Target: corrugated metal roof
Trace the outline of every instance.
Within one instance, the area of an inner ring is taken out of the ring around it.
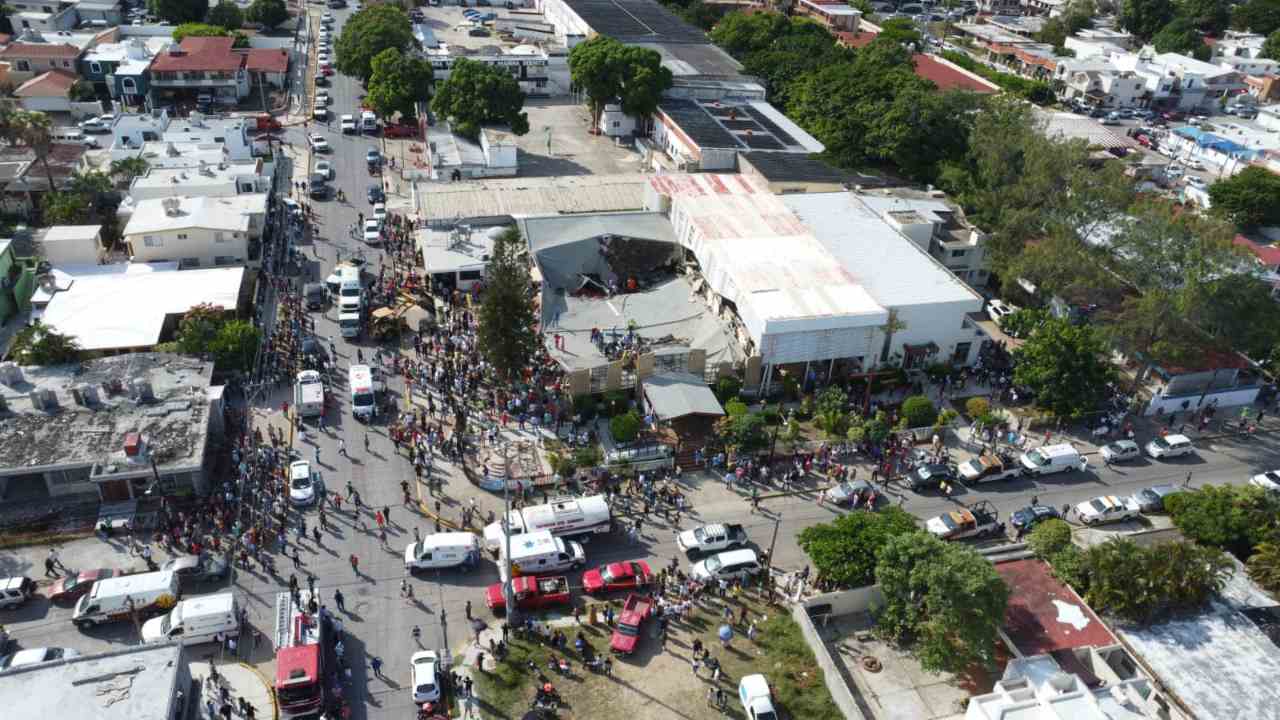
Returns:
[[[633,175],[614,175],[570,176],[551,178],[521,178],[467,182],[421,184],[419,196],[421,214],[431,222],[505,215],[533,215],[611,212],[643,209],[645,177]]]

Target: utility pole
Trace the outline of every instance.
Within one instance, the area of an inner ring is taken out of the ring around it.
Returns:
[[[771,570],[773,560],[773,556],[780,525],[781,513],[777,513],[774,518],[774,526],[768,552],[768,556],[765,564],[766,572]]]
[[[504,442],[503,447],[504,471],[504,512],[501,523],[503,531],[505,578],[503,585],[503,595],[506,608],[507,622],[515,627],[519,620],[519,613],[516,605],[513,587],[513,575],[511,559],[510,518],[511,509],[510,498],[511,473],[509,444]]]

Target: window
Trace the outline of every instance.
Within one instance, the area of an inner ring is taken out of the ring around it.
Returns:
[[[30,71],[31,69],[30,63],[26,60],[18,60],[16,63],[17,70],[22,71]],[[25,26],[25,20],[24,23]]]
[[[471,281],[480,280],[482,277],[482,271],[476,270],[471,271],[463,271],[459,272],[459,279],[463,281]]]
[[[177,239],[182,240],[188,239],[188,235],[184,233],[178,233],[177,235]]]
[[[191,267],[199,267],[201,263],[200,262],[199,258],[193,258],[183,258],[180,262],[180,266],[184,268]]]
[[[63,68],[70,68],[71,66],[70,61],[65,59],[63,61],[62,59],[62,64]]]
[[[163,247],[163,238],[155,236],[148,235],[143,238],[145,247]]]
[[[235,264],[236,259],[231,256],[215,256],[214,261],[215,265],[222,266]]]
[[[214,233],[214,239],[215,243],[222,243],[226,242],[226,240],[223,233],[219,231]]]
[[[133,78],[122,78],[122,86],[125,92],[129,94],[136,94],[137,90],[136,83]]]
[[[100,63],[96,62],[90,62],[89,64],[90,72],[96,74],[100,74],[103,72]]]
[[[952,250],[950,256],[953,258],[959,258],[963,257],[967,254],[967,250],[960,249],[962,250]]]

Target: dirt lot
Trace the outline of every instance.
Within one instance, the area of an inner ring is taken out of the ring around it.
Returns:
[[[565,700],[559,716],[568,720],[616,718],[624,708],[627,720],[715,720],[726,717],[744,719],[744,714],[736,696],[738,680],[745,674],[765,673],[786,716],[808,720],[838,720],[841,716],[831,700],[812,655],[789,616],[782,608],[768,606],[746,597],[726,600],[734,616],[735,635],[726,648],[717,637],[725,604],[713,599],[686,621],[672,623],[664,652],[655,634],[656,622],[646,622],[638,651],[629,658],[615,658],[611,677],[589,671],[571,647],[579,628],[596,651],[607,651],[610,634],[603,624],[576,626],[561,627],[570,639],[571,677],[565,678],[546,670],[549,651],[544,645],[519,641],[512,644],[512,652],[501,666],[480,677],[479,689],[486,718],[512,718],[530,706],[536,676],[525,665],[531,659],[548,675]],[[695,677],[691,663],[693,640],[698,639],[723,666],[718,682],[713,683],[706,667]],[[758,633],[754,643],[746,638],[745,627],[736,623],[744,604],[748,612],[748,624],[755,623]],[[717,685],[725,692],[726,709],[723,713],[709,702],[709,690]]]

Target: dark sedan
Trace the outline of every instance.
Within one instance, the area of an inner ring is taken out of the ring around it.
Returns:
[[[952,466],[940,463],[928,463],[917,468],[911,476],[911,490],[918,491],[932,489],[939,489],[944,482],[950,485],[955,484],[957,480],[956,471]]]
[[[1013,527],[1027,532],[1040,522],[1053,518],[1061,517],[1057,510],[1051,507],[1042,505],[1026,506],[1010,515],[1010,522]]]

